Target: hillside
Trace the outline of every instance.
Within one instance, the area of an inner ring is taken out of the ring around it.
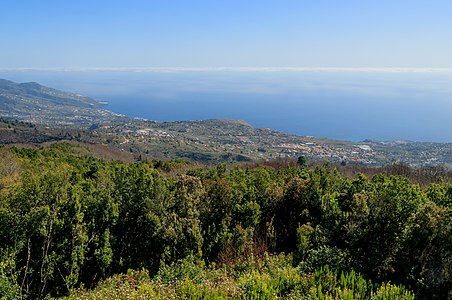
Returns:
[[[444,166],[452,169],[452,143],[433,143],[402,141],[382,142],[374,141],[352,142],[313,137],[292,135],[266,128],[256,128],[241,120],[221,120],[217,119],[169,122],[158,122],[142,119],[132,119],[103,109],[102,104],[94,99],[45,87],[36,83],[16,83],[6,80],[0,80],[0,119],[0,144],[38,144],[63,140],[75,141],[92,145],[100,145],[113,151],[113,157],[122,152],[118,157],[123,159],[124,155],[138,159],[174,159],[181,158],[206,162],[237,162],[263,160],[279,158],[295,158],[302,156],[312,160],[339,163],[378,166],[399,162],[415,166]]]
[[[89,125],[96,121],[110,119],[120,116],[111,112],[102,109],[102,104],[94,99],[77,94],[62,91],[43,86],[35,82],[21,83],[16,83],[8,80],[0,79],[0,115],[4,118],[22,120],[29,122],[40,124],[82,125]]]

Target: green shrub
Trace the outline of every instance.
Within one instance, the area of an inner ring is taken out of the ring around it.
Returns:
[[[372,294],[371,299],[374,300],[385,300],[389,299],[408,300],[414,300],[415,298],[413,293],[407,290],[403,287],[396,286],[389,283],[383,283],[379,288],[378,290],[373,293]]]
[[[17,282],[18,273],[15,270],[15,254],[7,251],[1,251],[0,254],[0,300],[16,299],[20,298],[20,287]]]

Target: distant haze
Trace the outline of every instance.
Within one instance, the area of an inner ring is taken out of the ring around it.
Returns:
[[[452,72],[448,70],[364,70],[360,72],[356,70],[299,70],[295,71],[281,70],[231,70],[223,71],[201,70],[107,71],[88,72],[34,71],[0,71],[0,77],[16,81],[36,81],[47,86],[83,94],[109,103],[108,109],[134,117],[142,117],[159,121],[189,120],[214,118],[243,119],[257,127],[266,127],[290,133],[359,141],[364,139],[385,140],[403,140],[452,142]]]

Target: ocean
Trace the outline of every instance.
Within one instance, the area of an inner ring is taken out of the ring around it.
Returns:
[[[132,117],[140,117],[158,121],[196,120],[216,118],[244,120],[256,127],[264,127],[295,134],[356,141],[370,140],[402,140],[444,142],[452,142],[452,71],[402,71],[310,70],[223,71],[193,70],[163,70],[143,70],[61,71],[57,70],[45,71],[0,71],[0,78],[21,82],[34,81],[47,86],[84,95],[108,102],[106,109]]]

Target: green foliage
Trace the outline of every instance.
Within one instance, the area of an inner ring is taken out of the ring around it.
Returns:
[[[307,165],[307,161],[305,157],[303,156],[299,156],[297,159],[297,164],[303,167],[305,167]]]
[[[306,272],[312,272],[323,267],[323,266],[328,265],[331,269],[336,270],[349,270],[352,263],[349,255],[346,251],[341,249],[337,247],[327,246],[322,246],[317,249],[309,249],[306,254],[303,260],[300,261],[298,265],[300,269]]]
[[[369,299],[372,291],[372,283],[365,280],[361,275],[356,273],[353,271],[346,273],[342,272],[339,274],[330,270],[328,266],[325,266],[315,271],[312,280],[312,287],[309,292],[314,299]]]
[[[372,293],[371,299],[379,300],[390,299],[395,299],[414,300],[415,298],[414,294],[403,287],[396,286],[389,283],[383,283],[378,290]]]
[[[299,269],[291,266],[290,256],[271,256],[267,255],[261,259],[250,258],[229,266],[228,271],[224,268],[207,267],[192,258],[185,259],[173,264],[164,266],[156,277],[151,279],[145,270],[138,272],[128,270],[128,274],[116,275],[103,281],[92,291],[81,289],[74,291],[68,299],[110,299],[107,297],[125,299],[135,298],[142,299],[414,299],[412,293],[399,286],[386,283],[379,285],[366,280],[354,271],[337,273],[332,271],[326,266],[319,269],[312,273],[301,273]]]
[[[311,237],[314,231],[314,230],[310,225],[309,223],[301,226],[297,229],[297,244],[296,249],[294,252],[294,259],[295,263],[301,262],[306,256],[308,251],[311,249]]]
[[[300,168],[295,166],[279,167],[234,168],[221,164],[214,168],[184,169],[185,162],[122,163],[72,155],[66,143],[43,149],[1,149],[0,190],[0,292],[10,298],[18,296],[32,298],[57,297],[72,294],[83,298],[142,297],[151,299],[182,298],[216,299],[331,298],[411,298],[411,291],[424,298],[447,299],[452,289],[452,191],[452,185],[442,182],[420,188],[405,178],[378,174],[368,178],[361,174],[351,179],[342,176],[332,167]],[[126,273],[130,269],[143,271]]]
[[[18,273],[16,270],[15,253],[6,250],[0,251],[0,299],[5,300],[12,299],[16,299],[20,298],[20,287],[17,281],[18,277]]]

